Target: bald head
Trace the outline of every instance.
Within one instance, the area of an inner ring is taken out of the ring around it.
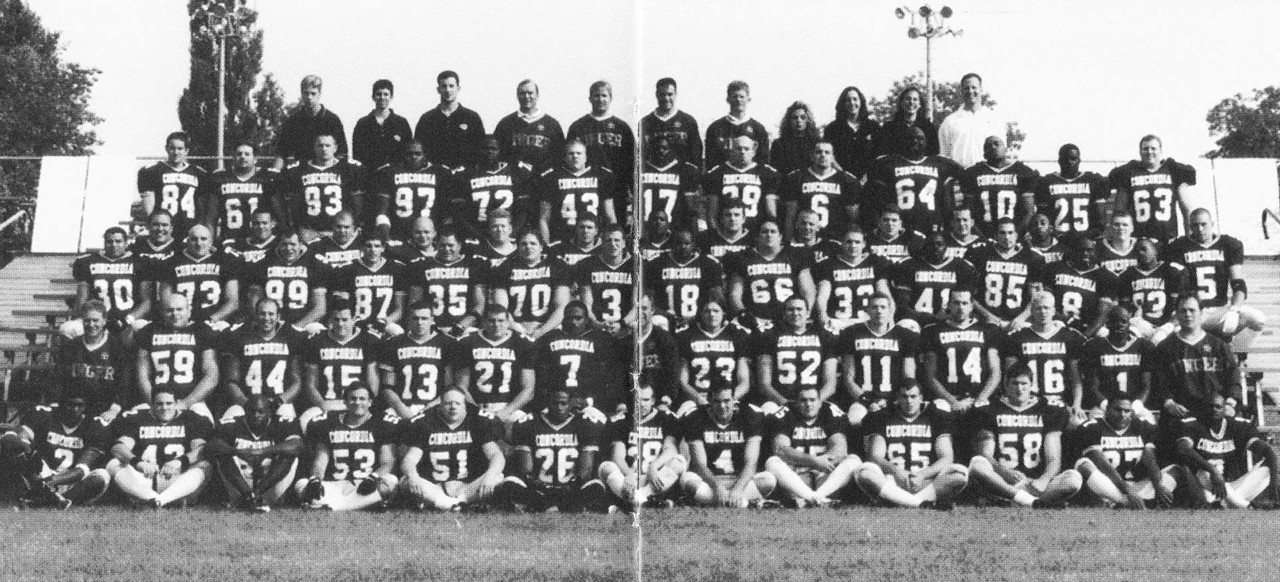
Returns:
[[[186,247],[188,254],[198,257],[202,257],[208,255],[212,250],[212,233],[209,228],[203,225],[195,225],[188,230],[186,241]]]

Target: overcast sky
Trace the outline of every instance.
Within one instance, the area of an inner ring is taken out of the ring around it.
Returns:
[[[705,126],[726,112],[724,85],[738,77],[752,83],[752,114],[773,131],[788,103],[799,99],[811,104],[820,122],[829,122],[839,89],[851,84],[880,97],[895,79],[924,68],[925,42],[906,38],[907,23],[894,18],[894,2],[834,0],[656,0],[422,1],[251,0],[266,35],[264,69],[280,78],[289,101],[297,100],[299,78],[313,72],[325,78],[324,102],[351,128],[370,108],[371,82],[384,76],[396,82],[395,110],[413,121],[436,102],[433,77],[444,68],[462,74],[462,102],[480,113],[489,129],[515,107],[514,88],[526,76],[540,81],[543,109],[566,125],[589,110],[587,87],[594,79],[609,79],[615,86],[615,114],[625,117],[653,109],[652,82],[670,75],[680,81],[680,106]],[[1213,147],[1204,118],[1208,109],[1225,97],[1279,82],[1280,37],[1273,28],[1280,19],[1280,2],[1104,1],[1042,2],[1011,0],[951,2],[956,14],[948,23],[964,35],[934,41],[934,78],[950,81],[971,70],[981,73],[1004,115],[1020,122],[1027,135],[1021,158],[1049,159],[1063,142],[1076,142],[1088,159],[1136,158],[1138,138],[1149,132],[1163,136],[1167,156],[1195,158]],[[28,0],[48,28],[61,32],[67,58],[102,70],[90,107],[107,120],[98,128],[104,154],[159,155],[165,133],[178,128],[176,103],[189,75],[185,2],[174,0]]]

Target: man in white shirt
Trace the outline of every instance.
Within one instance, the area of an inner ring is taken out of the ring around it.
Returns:
[[[965,74],[961,81],[960,91],[963,99],[963,106],[946,117],[939,129],[940,154],[958,163],[963,167],[969,167],[983,160],[983,141],[990,136],[1005,136],[1007,132],[1006,122],[1001,116],[983,104],[982,78],[976,73]]]

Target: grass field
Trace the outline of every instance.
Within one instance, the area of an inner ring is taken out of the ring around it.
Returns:
[[[644,579],[656,581],[891,580],[1276,580],[1277,514],[1265,512],[1184,511],[1130,512],[1095,509],[1037,511],[1003,508],[960,508],[952,512],[859,508],[825,511],[712,511],[679,508],[642,514]],[[0,541],[0,580],[297,580],[301,581],[482,580],[631,580],[635,534],[630,515],[550,515],[340,514],[282,509],[265,516],[203,509],[162,511],[92,508],[67,511],[16,511],[5,515]]]

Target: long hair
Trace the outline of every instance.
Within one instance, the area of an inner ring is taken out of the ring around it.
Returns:
[[[905,114],[903,104],[905,98],[908,93],[913,91],[917,93],[921,103],[921,107],[916,116],[917,120],[929,118],[929,109],[930,105],[926,100],[924,91],[919,86],[911,85],[899,92],[894,101],[894,108],[892,118],[895,121],[905,121]]]
[[[820,138],[820,130],[816,122],[811,108],[805,103],[801,101],[796,101],[787,108],[780,124],[780,137],[801,137],[816,140]],[[807,116],[807,123],[805,128],[800,135],[796,135],[790,126],[790,117],[796,111],[803,111]]]
[[[848,86],[840,92],[835,108],[835,120],[838,122],[848,122],[848,115],[844,110],[849,100],[848,95],[851,91],[858,95],[860,106],[857,115],[857,120],[860,125],[869,122],[869,113],[867,100],[862,92],[855,86]]]

